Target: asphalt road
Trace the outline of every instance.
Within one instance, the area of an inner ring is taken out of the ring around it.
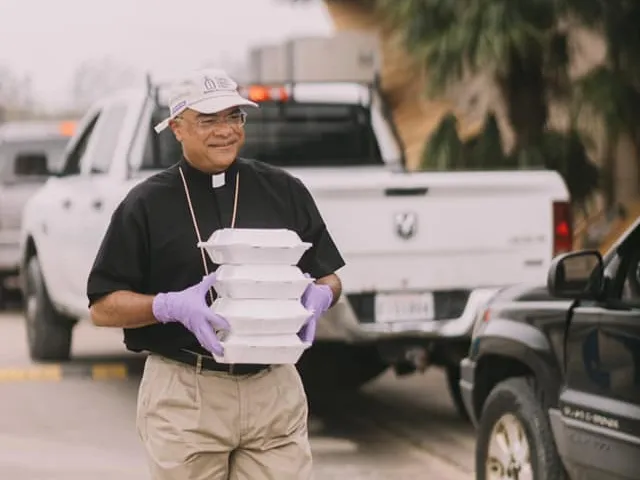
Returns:
[[[134,428],[135,400],[143,358],[125,353],[119,332],[79,325],[74,336],[74,360],[66,366],[32,364],[27,357],[24,327],[19,312],[0,314],[0,392],[3,408],[0,418],[0,478],[19,480],[140,480],[148,478],[143,452]],[[317,480],[349,479],[354,480],[420,479],[449,480],[473,479],[473,456],[474,440],[472,428],[455,415],[441,371],[433,370],[425,374],[398,379],[389,373],[367,386],[357,395],[315,401],[310,426]]]

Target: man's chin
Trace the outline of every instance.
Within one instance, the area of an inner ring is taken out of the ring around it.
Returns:
[[[213,163],[219,165],[223,165],[227,166],[231,164],[235,159],[238,152],[237,148],[231,147],[225,148],[210,148],[208,153],[209,160]]]

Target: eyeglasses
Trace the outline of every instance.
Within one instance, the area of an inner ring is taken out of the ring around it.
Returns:
[[[200,117],[194,120],[187,120],[181,116],[176,117],[176,119],[186,120],[188,123],[192,123],[201,130],[206,131],[212,130],[220,125],[237,126],[243,126],[246,122],[247,113],[243,111],[238,112],[235,112],[223,117],[217,116]]]

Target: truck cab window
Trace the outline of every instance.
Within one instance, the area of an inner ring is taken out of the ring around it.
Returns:
[[[80,166],[85,153],[90,139],[95,129],[99,116],[100,115],[96,115],[87,126],[83,132],[78,142],[68,156],[64,167],[62,171],[62,175],[76,175],[80,173]]]
[[[112,163],[117,146],[123,123],[127,114],[129,108],[124,104],[116,104],[108,107],[104,110],[96,127],[99,134],[97,136],[97,144],[91,159],[91,173],[96,174],[107,173]]]
[[[22,177],[47,176],[49,171],[48,166],[48,158],[45,152],[39,151],[32,152],[24,152],[17,155],[14,162],[14,175]]]
[[[245,128],[246,141],[240,155],[282,167],[294,167],[382,165],[383,163],[367,109],[358,105],[338,104],[285,103],[262,102],[259,109],[249,111]]]
[[[174,164],[179,161],[182,155],[182,151],[180,143],[176,140],[172,131],[168,128],[157,134],[153,129],[153,125],[156,120],[155,115],[153,120],[149,125],[142,162],[140,169],[147,170],[164,169]],[[168,116],[168,112],[163,112],[158,114],[157,118],[166,113]]]
[[[640,228],[637,228],[622,245],[618,248],[616,257],[614,258],[610,268],[612,273],[608,290],[610,299],[615,303],[620,303],[623,308],[640,308]]]
[[[249,109],[245,129],[245,143],[239,155],[281,167],[316,167],[384,165],[375,134],[372,128],[367,108],[361,106],[345,104],[289,103],[262,102],[259,109]],[[149,133],[141,166],[142,170],[165,168],[180,160],[181,148],[169,128],[157,135],[153,130],[153,124],[168,116],[168,108],[157,109],[149,128]]]
[[[631,307],[640,308],[640,247],[632,257],[626,266],[623,287],[622,285],[621,299],[623,303]]]

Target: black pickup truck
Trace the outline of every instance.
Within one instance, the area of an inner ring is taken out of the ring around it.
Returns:
[[[556,256],[550,267],[547,286],[513,286],[500,291],[476,319],[469,354],[461,363],[460,387],[466,410],[477,429],[476,460],[477,479],[552,480],[640,480],[640,219],[636,221],[603,258],[598,251],[578,251]]]

